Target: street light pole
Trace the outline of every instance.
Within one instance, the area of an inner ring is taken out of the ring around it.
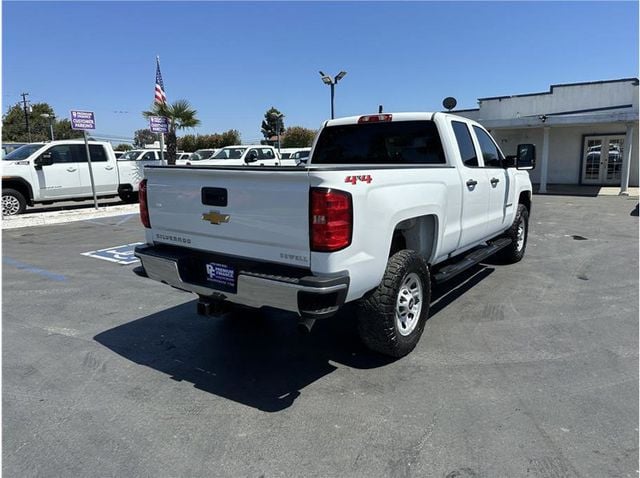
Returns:
[[[51,137],[51,141],[54,141],[53,121],[55,119],[55,115],[44,113],[40,115],[40,116],[44,118],[48,118],[49,120],[50,131]]]
[[[335,83],[331,83],[330,88],[331,86],[331,119],[334,119],[334,97]]]
[[[334,106],[335,86],[348,72],[342,71],[334,77],[325,74],[321,71],[319,71],[322,78],[323,83],[329,85],[331,89],[331,119],[334,119]]]
[[[280,127],[282,119],[284,116],[283,112],[278,115],[278,114],[275,115],[276,121],[276,133],[278,145],[278,154],[280,157],[280,148],[281,150],[280,141]]]

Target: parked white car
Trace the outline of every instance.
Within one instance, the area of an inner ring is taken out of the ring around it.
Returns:
[[[278,151],[280,159],[281,166],[298,166],[306,164],[311,148],[307,147],[308,148],[282,148]]]
[[[117,159],[120,161],[159,161],[161,158],[160,149],[137,149],[128,151]]]
[[[290,159],[294,160],[296,163],[296,165],[302,165],[307,164],[311,150],[310,146],[309,148],[302,148],[291,154]]]
[[[88,199],[93,197],[85,144],[83,140],[65,140],[46,143],[33,143],[20,147],[3,158],[2,199],[3,215],[8,216],[22,213],[28,205],[73,199]],[[96,195],[102,197],[118,195],[123,201],[132,202],[137,200],[138,187],[144,176],[144,167],[148,165],[158,165],[167,164],[160,161],[156,151],[130,151],[117,160],[110,143],[89,141],[89,145]]]
[[[193,156],[194,153],[178,152],[180,153],[176,153],[176,160],[175,164],[178,165],[184,165],[188,163],[189,158]]]
[[[209,159],[198,161],[198,166],[202,165],[231,166],[247,165],[258,166],[280,166],[280,161],[275,147],[264,145],[235,145],[225,147],[221,149]]]

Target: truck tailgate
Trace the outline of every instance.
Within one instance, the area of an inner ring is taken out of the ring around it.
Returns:
[[[309,179],[306,171],[295,168],[248,168],[151,167],[146,169],[147,183],[147,195],[153,242],[177,245],[206,251],[305,267],[310,267],[309,232]]]

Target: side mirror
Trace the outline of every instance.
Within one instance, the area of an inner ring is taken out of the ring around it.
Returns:
[[[52,152],[46,152],[42,154],[34,161],[34,167],[35,165],[36,169],[40,169],[44,166],[54,165],[53,164],[53,159],[51,153]]]
[[[521,144],[517,146],[516,169],[527,170],[531,170],[535,168],[536,161],[535,152],[535,145],[531,144]]]
[[[250,151],[245,159],[246,164],[247,163],[251,163],[257,161],[258,157],[257,153],[254,151]]]

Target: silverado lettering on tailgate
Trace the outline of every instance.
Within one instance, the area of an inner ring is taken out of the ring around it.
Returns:
[[[161,233],[156,233],[155,235],[156,239],[160,240],[176,242],[186,244],[191,244],[191,240],[192,239],[179,236],[163,234]]]

